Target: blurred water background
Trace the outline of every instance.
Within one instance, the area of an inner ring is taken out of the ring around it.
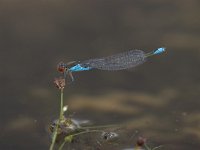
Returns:
[[[120,149],[133,147],[135,141],[129,137],[134,136],[135,132],[146,137],[156,145],[163,145],[165,150],[200,150],[200,144],[200,50],[200,0],[170,0],[166,1],[154,0],[143,1],[139,0],[56,0],[39,0],[35,1],[27,0],[0,0],[0,62],[1,66],[0,73],[1,92],[0,107],[0,149],[4,150],[41,149],[48,149],[50,143],[46,127],[50,121],[58,117],[59,107],[59,93],[53,84],[53,79],[59,75],[56,71],[56,65],[61,61],[83,60],[90,58],[105,56],[132,49],[139,49],[149,52],[159,47],[167,47],[167,52],[161,55],[152,57],[144,64],[131,71],[106,72],[97,70],[73,74],[76,81],[65,89],[65,104],[69,104],[69,112],[74,118],[91,120],[94,124],[99,125],[128,122],[127,129],[123,132],[118,146],[111,146],[106,149]],[[80,149],[85,149],[80,144]]]

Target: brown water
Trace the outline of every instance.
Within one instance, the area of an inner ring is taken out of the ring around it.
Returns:
[[[163,1],[155,0],[143,1],[139,0],[131,1],[110,0],[66,1],[62,0],[52,1],[38,0],[40,1],[20,0],[16,1],[12,0],[6,1],[0,0],[0,45],[1,53],[0,58],[1,68],[0,73],[1,93],[0,107],[1,113],[0,132],[0,149],[4,150],[39,149],[48,149],[50,143],[46,128],[49,123],[58,116],[59,102],[59,92],[53,85],[53,79],[58,76],[56,66],[59,61],[83,60],[88,58],[104,56],[135,48],[148,52],[159,47],[167,47],[167,53],[152,57],[144,64],[132,71],[107,72],[103,71],[88,71],[74,74],[75,82],[65,89],[65,104],[69,105],[69,112],[74,118],[91,120],[94,125],[126,123],[126,128],[120,131],[118,144],[104,144],[99,149],[115,149],[132,148],[135,143],[135,136],[143,135],[154,145],[164,145],[164,150],[200,150],[200,144],[200,68],[200,31],[199,8],[200,4],[199,0],[175,0]],[[96,142],[87,137],[82,140],[76,149],[94,149]]]

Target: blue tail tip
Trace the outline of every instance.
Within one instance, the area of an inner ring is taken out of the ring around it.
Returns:
[[[165,52],[166,48],[164,47],[162,47],[157,49],[152,53],[156,55],[157,54],[159,54]]]

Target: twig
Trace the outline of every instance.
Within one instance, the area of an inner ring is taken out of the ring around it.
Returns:
[[[56,125],[55,129],[53,133],[52,142],[50,146],[49,150],[53,150],[54,148],[55,142],[57,137],[58,127],[60,123],[63,118],[63,88],[61,88],[60,104],[60,114],[59,119],[60,120],[56,121]]]

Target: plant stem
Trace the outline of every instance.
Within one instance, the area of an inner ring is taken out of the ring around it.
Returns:
[[[50,146],[49,150],[53,150],[54,148],[55,142],[57,137],[58,127],[60,123],[63,118],[63,89],[61,89],[60,102],[60,114],[59,119],[56,123],[56,127],[53,133],[52,142]]]
[[[107,125],[97,126],[83,127],[80,128],[83,129],[93,129],[106,128],[117,127],[121,127],[121,126],[117,124],[116,125],[114,124],[110,124],[112,125]]]
[[[64,116],[63,111],[63,87],[61,90],[61,96],[60,107],[60,111],[59,124],[63,118],[63,114]]]
[[[94,132],[100,132],[100,133],[104,131],[98,130],[90,130],[88,131],[84,131],[73,134],[69,135],[70,137],[71,135],[73,139],[76,135],[77,136],[83,134]],[[68,136],[66,136],[65,139],[59,148],[58,150],[62,150],[62,149],[64,146],[66,142],[68,142],[66,139]]]
[[[66,142],[65,140],[60,146],[58,150],[62,150]]]
[[[144,144],[145,149],[147,150],[151,150],[148,146],[147,144]]]

